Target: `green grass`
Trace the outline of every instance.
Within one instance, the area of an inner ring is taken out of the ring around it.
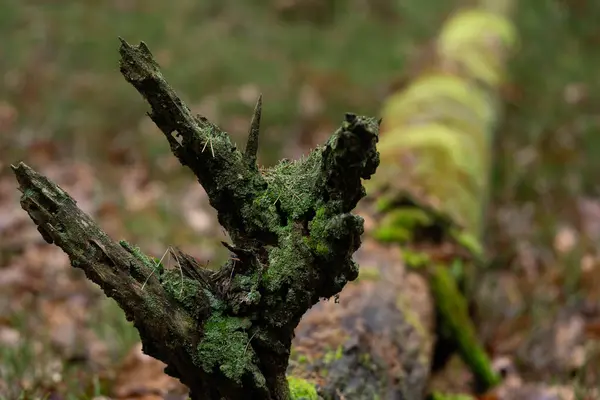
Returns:
[[[139,332],[134,328],[133,323],[127,321],[123,311],[113,299],[103,297],[94,314],[92,329],[94,330],[100,339],[109,345],[110,355],[113,360],[117,361],[127,352],[131,349],[134,344],[140,341]]]
[[[62,360],[53,352],[52,347],[46,337],[33,332],[31,327],[27,327],[23,316],[15,316],[12,322],[22,335],[19,343],[15,346],[0,346],[0,379],[6,386],[0,390],[0,400],[14,400],[47,399],[55,392],[64,392],[66,400],[90,400],[98,396],[108,394],[108,385],[97,375],[90,371],[86,371],[83,377],[80,365],[70,365]],[[127,334],[126,330],[119,329],[120,319],[115,320],[106,320],[107,323],[116,322],[117,326],[112,333],[119,335]],[[122,352],[130,348],[125,346],[118,350]],[[131,341],[128,346],[132,345],[136,341]],[[124,340],[132,337],[126,335]],[[109,338],[114,342],[114,338]]]
[[[253,104],[245,104],[236,93],[241,85],[255,84],[265,96],[263,119],[266,134],[261,149],[264,160],[272,163],[278,155],[277,149],[293,136],[293,129],[298,119],[298,98],[302,85],[323,82],[323,76],[333,75],[338,79],[316,88],[325,98],[327,106],[323,116],[337,123],[347,109],[362,113],[376,113],[379,107],[376,89],[398,74],[418,43],[434,33],[444,13],[451,9],[451,1],[442,7],[435,1],[401,3],[389,0],[381,1],[396,17],[387,22],[356,0],[334,0],[335,16],[329,24],[315,24],[305,20],[287,24],[280,19],[270,2],[257,0],[244,2],[179,0],[172,2],[147,1],[128,10],[117,1],[104,3],[60,1],[51,4],[10,0],[0,5],[4,41],[0,56],[0,70],[11,76],[23,75],[28,84],[9,86],[6,101],[17,107],[19,114],[16,130],[29,129],[32,137],[57,139],[78,157],[103,157],[97,151],[118,141],[138,148],[141,157],[156,153],[156,148],[167,152],[167,146],[158,134],[142,137],[138,130],[146,108],[140,96],[120,77],[117,66],[118,35],[131,42],[145,41],[157,57],[168,80],[191,105],[207,99],[215,99],[220,110],[214,119],[226,127],[233,118],[250,118]],[[246,133],[245,129],[231,132],[239,138]],[[12,145],[18,146],[20,141],[13,137]]]
[[[564,214],[572,211],[572,207],[560,207],[565,204],[572,206],[573,195],[598,195],[598,186],[594,171],[600,167],[600,160],[594,156],[600,149],[600,120],[596,117],[600,99],[600,55],[596,50],[600,38],[593,31],[600,13],[600,4],[592,2],[580,5],[571,2],[550,1],[541,3],[522,3],[518,10],[516,21],[521,35],[520,51],[511,62],[512,83],[518,95],[509,101],[503,126],[498,131],[500,148],[494,185],[496,191],[495,198],[509,202],[542,199],[536,206],[536,217],[548,218],[558,215],[563,218],[572,216]],[[537,156],[529,158],[526,153],[527,149],[533,149]],[[577,92],[581,93],[582,101],[575,101]],[[549,240],[542,236],[541,240]]]

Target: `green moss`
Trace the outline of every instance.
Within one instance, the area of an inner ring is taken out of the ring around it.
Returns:
[[[266,289],[272,292],[278,291],[283,284],[292,284],[291,280],[298,267],[297,262],[290,261],[297,258],[294,248],[300,246],[293,246],[289,237],[287,238],[282,241],[282,246],[273,248],[269,253],[269,268],[267,268],[263,274],[263,283]],[[290,232],[289,236],[298,236],[298,235]]]
[[[305,364],[309,362],[309,360],[307,356],[305,355],[299,355],[297,358],[297,362],[301,364]]]
[[[408,267],[413,268],[420,268],[428,265],[431,261],[430,257],[426,252],[413,251],[407,248],[402,250],[402,256],[403,260]]]
[[[145,282],[149,277],[154,276],[160,278],[164,271],[164,267],[160,261],[154,257],[147,256],[138,247],[131,244],[124,240],[120,240],[119,244],[143,264],[142,268],[139,263],[130,263],[130,271],[133,277],[137,279],[141,282]]]
[[[280,247],[272,248],[269,253],[269,267],[263,272],[263,284],[266,289],[272,292],[278,291],[284,284],[293,284],[292,279],[302,280],[309,271],[308,266],[303,265],[300,261],[308,258],[306,253],[307,249],[304,244],[299,233],[290,231],[287,236],[283,237],[280,241]]]
[[[275,203],[279,202],[281,210],[292,220],[298,220],[308,213],[315,205],[314,193],[320,175],[320,165],[322,157],[322,153],[317,149],[304,158],[294,161],[284,160],[272,168],[264,169],[263,176],[268,185],[267,191],[254,202],[261,207],[274,205]]]
[[[258,273],[254,273],[250,275],[237,274],[233,279],[233,286],[246,291],[250,291],[256,286],[258,278]]]
[[[361,364],[362,365],[366,367],[371,368],[372,363],[371,356],[369,353],[361,353],[359,357],[359,361]]]
[[[200,305],[198,299],[198,294],[202,289],[200,283],[194,280],[182,276],[180,271],[177,269],[172,269],[164,272],[162,276],[161,283],[170,296],[178,301],[186,310],[191,311],[193,315],[197,315]]]
[[[119,244],[138,259],[144,263],[148,267],[154,269],[156,265],[154,261],[149,257],[142,252],[139,247],[130,244],[124,240],[119,240]]]
[[[451,235],[457,243],[469,251],[473,256],[477,257],[481,257],[484,251],[481,243],[479,239],[473,235],[463,230],[456,229],[452,229]]]
[[[336,360],[340,360],[343,355],[343,348],[340,344],[335,351],[330,351],[326,352],[324,356],[323,361],[325,364],[329,364]]]
[[[394,203],[393,199],[388,196],[386,196],[382,194],[377,198],[376,203],[376,210],[380,212],[385,212],[393,208],[394,207]]]
[[[257,304],[260,302],[261,296],[260,292],[259,292],[256,290],[251,290],[247,295],[247,302],[250,304]]]
[[[161,276],[165,269],[165,268],[161,261],[158,258],[154,257],[149,257],[153,265],[153,268],[157,268],[156,273],[160,274]]]
[[[289,375],[287,378],[289,384],[290,390],[291,400],[316,400],[319,398],[316,389],[314,385],[303,379],[294,377]]]
[[[210,306],[213,311],[223,311],[226,309],[227,305],[224,301],[216,297],[210,290],[206,289],[202,289],[204,294],[209,300]]]
[[[384,242],[406,243],[412,240],[415,228],[419,226],[427,226],[433,224],[433,219],[427,212],[416,207],[409,208],[401,208],[388,212],[382,220],[379,227],[374,234],[377,239]]]
[[[275,232],[279,229],[280,221],[276,206],[278,199],[272,188],[268,188],[268,189],[257,195],[253,201],[252,205],[253,206],[243,210],[243,214],[252,216],[252,222],[258,227],[265,230]]]
[[[214,373],[214,369],[217,368],[228,378],[238,384],[242,384],[242,378],[244,374],[250,374],[255,375],[260,373],[257,367],[253,362],[255,354],[251,346],[249,346],[249,338],[247,332],[251,325],[249,320],[236,317],[227,317],[215,314],[204,324],[204,336],[198,347],[198,356],[197,360],[203,369],[208,373]]]
[[[437,310],[440,316],[442,326],[441,329],[449,334],[450,338],[456,345],[462,358],[471,370],[480,386],[486,391],[500,382],[500,378],[492,369],[490,360],[479,342],[473,325],[468,313],[467,303],[457,286],[455,281],[447,267],[442,265],[432,266],[432,272],[430,282]]]
[[[377,363],[369,353],[363,353],[359,355],[359,362],[362,366],[368,370],[373,372],[377,371],[379,367]],[[382,374],[381,379],[385,379]]]
[[[276,307],[277,311],[266,316],[271,325],[279,327],[288,324],[290,320],[296,317],[302,305],[310,302],[310,292],[306,290],[309,276],[314,273],[308,248],[304,245],[299,232],[292,232],[280,242],[280,247],[271,249],[269,256],[269,267],[263,271],[262,287],[267,291],[262,293],[263,300],[267,306]],[[288,304],[288,307],[281,307],[280,304]]]
[[[327,256],[330,252],[330,250],[328,246],[322,243],[317,243],[315,250],[316,254],[323,257]]]
[[[318,255],[325,258],[330,252],[330,248],[328,242],[327,242],[331,219],[328,215],[326,207],[319,207],[316,211],[315,215],[309,223],[309,229],[310,235],[307,239],[307,245]]]

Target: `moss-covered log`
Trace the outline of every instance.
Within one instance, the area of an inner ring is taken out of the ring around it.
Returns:
[[[358,276],[358,266],[351,256],[360,246],[364,220],[350,213],[365,193],[361,180],[370,178],[380,162],[376,148],[379,126],[375,119],[347,114],[341,126],[324,145],[297,162],[283,161],[273,168],[259,169],[256,163],[261,105],[257,104],[245,152],[239,152],[226,133],[202,117],[194,116],[166,82],[146,45],[132,46],[122,40],[120,69],[126,80],[133,85],[151,106],[150,116],[164,134],[180,162],[191,169],[206,191],[220,221],[234,243],[224,244],[231,252],[232,258],[216,272],[204,269],[190,256],[174,249],[172,256],[179,262],[176,269],[168,269],[127,242],[115,242],[102,231],[90,217],[77,208],[75,201],[55,184],[22,163],[13,167],[22,192],[21,205],[27,211],[45,240],[60,247],[69,255],[72,265],[85,271],[87,277],[99,285],[108,296],[114,298],[139,330],[145,352],[167,364],[166,372],[179,379],[190,388],[192,400],[248,399],[285,400],[291,396],[286,375],[293,332],[304,312],[321,299],[333,296]]]
[[[516,33],[510,18],[514,0],[491,1],[477,0],[474,6],[458,11],[447,20],[435,41],[430,63],[421,67],[406,86],[389,97],[384,106],[380,147],[382,164],[376,177],[368,186],[369,195],[380,203],[374,215],[379,225],[377,236],[380,240],[398,243],[403,247],[406,263],[422,266],[430,278],[430,286],[438,314],[438,337],[458,350],[471,369],[480,388],[488,389],[499,381],[477,337],[459,287],[473,277],[474,266],[482,256],[482,237],[484,216],[489,188],[489,175],[492,163],[492,146],[495,127],[500,115],[499,91],[505,80],[507,59],[516,42]]]

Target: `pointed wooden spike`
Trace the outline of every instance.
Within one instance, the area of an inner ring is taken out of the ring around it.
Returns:
[[[255,163],[257,157],[259,137],[261,115],[262,111],[262,94],[260,94],[256,104],[250,126],[247,144],[245,150],[245,156],[251,163]]]

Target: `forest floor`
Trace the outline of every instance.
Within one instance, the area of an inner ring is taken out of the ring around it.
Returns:
[[[345,111],[376,115],[388,88],[402,83],[427,47],[447,13],[459,2],[407,1],[401,7],[391,0],[339,2],[337,10],[312,0],[247,2],[179,0],[175,3],[120,1],[101,7],[92,2],[61,1],[50,4],[12,0],[0,4],[0,36],[6,38],[0,51],[0,75],[6,90],[0,100],[0,398],[90,399],[105,396],[115,399],[185,398],[185,390],[163,374],[161,364],[141,354],[137,333],[114,302],[70,266],[64,252],[45,243],[18,203],[19,195],[9,165],[22,160],[59,184],[115,239],[126,239],[159,259],[172,244],[215,267],[228,255],[219,243],[225,238],[201,187],[178,164],[159,131],[144,114],[146,105],[118,73],[117,36],[146,41],[160,62],[167,79],[193,108],[242,141],[258,94],[264,93],[261,163],[271,165],[282,156],[295,157],[323,140],[337,125]],[[489,233],[490,247],[502,262],[482,279],[476,299],[484,317],[477,321],[480,334],[496,363],[510,365],[514,380],[565,384],[576,399],[595,398],[583,389],[600,381],[600,207],[596,174],[599,158],[600,55],[593,51],[600,37],[593,29],[600,7],[559,0],[521,7],[518,22],[524,44],[512,65],[512,83],[505,88],[506,115],[501,127]],[[440,375],[438,387],[448,388],[447,381],[468,381],[461,366]]]

